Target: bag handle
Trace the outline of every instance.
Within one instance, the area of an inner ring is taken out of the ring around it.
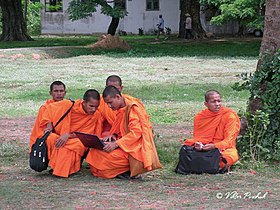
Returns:
[[[64,114],[55,125],[52,130],[52,132],[55,132],[55,129],[58,125],[68,114],[71,110],[74,105],[75,101],[74,101],[70,99],[69,99],[72,103],[71,107],[67,110]]]
[[[228,164],[226,159],[221,155],[221,159],[224,164],[225,162],[225,166],[221,169],[219,171],[220,174],[224,174],[228,168]]]

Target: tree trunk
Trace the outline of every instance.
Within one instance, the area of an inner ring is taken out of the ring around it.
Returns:
[[[26,19],[24,19],[21,0],[0,0],[0,5],[2,12],[2,34],[0,37],[0,41],[28,41],[33,39],[28,35],[27,30]]]
[[[260,51],[262,55],[267,51],[268,51],[273,54],[280,48],[280,1],[278,0],[266,0],[266,7],[264,25],[264,34],[262,40],[261,49]]]
[[[180,19],[179,32],[179,37],[183,38],[185,33],[185,29],[184,22],[186,18],[185,14],[188,13],[191,15],[192,21],[192,32],[194,36],[195,39],[199,38],[203,38],[207,35],[202,27],[200,19],[200,5],[199,0],[182,0],[181,3],[182,8],[181,9]]]
[[[279,31],[280,25],[280,1],[278,0],[266,0],[266,7],[264,25],[264,34],[262,40],[261,48],[260,50],[261,56],[258,61],[257,70],[257,71],[261,71],[260,67],[262,62],[262,55],[263,55],[267,52],[274,54],[280,47],[280,29]],[[262,100],[259,98],[255,98],[251,96],[249,100],[249,103],[248,108],[249,112],[254,113],[258,109],[262,109]],[[263,81],[263,84],[261,85],[261,89],[264,93],[267,90],[266,85],[267,81]]]
[[[26,22],[27,20],[27,9],[29,2],[29,0],[24,0],[24,8],[23,15]]]
[[[185,36],[185,26],[184,22],[186,18],[185,14],[188,13],[187,8],[187,0],[181,0],[181,6],[180,4],[181,8],[180,7],[181,11],[180,16],[179,29],[179,33],[178,37],[180,38],[184,38]]]
[[[119,18],[112,17],[112,19],[108,29],[107,33],[113,36],[115,35],[117,27],[118,27],[119,22]]]

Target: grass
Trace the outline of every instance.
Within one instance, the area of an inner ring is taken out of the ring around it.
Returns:
[[[237,110],[245,110],[249,95],[248,91],[236,92],[230,87],[240,79],[236,75],[245,72],[254,72],[256,68],[258,51],[260,40],[253,40],[222,39],[188,42],[171,37],[170,41],[155,43],[153,37],[126,36],[125,38],[134,49],[128,52],[117,51],[93,51],[84,46],[96,41],[98,37],[36,38],[36,42],[14,43],[1,43],[0,48],[17,48],[6,50],[0,50],[0,96],[2,100],[0,107],[0,122],[1,126],[0,141],[0,209],[155,209],[183,209],[187,208],[208,209],[234,208],[251,209],[278,209],[280,203],[279,196],[280,190],[279,167],[262,165],[258,167],[237,165],[230,175],[181,176],[173,172],[178,160],[178,153],[183,139],[191,137],[193,118],[194,114],[203,108],[203,93],[209,89],[218,89],[223,95],[223,104]],[[50,176],[47,171],[36,173],[28,168],[28,138],[39,106],[49,97],[48,93],[49,85],[54,79],[62,80],[67,85],[67,96],[74,99],[81,98],[86,89],[94,88],[102,92],[107,76],[113,74],[119,74],[124,82],[124,93],[132,95],[143,101],[151,117],[157,138],[156,142],[159,156],[164,168],[145,175],[143,180],[124,181],[115,179],[105,180],[93,177],[84,162],[81,172],[66,179],[62,179]],[[253,195],[269,193],[265,198],[243,198],[247,191]],[[42,48],[32,48],[46,46],[61,46],[67,46],[58,49]],[[227,193],[237,193],[240,198],[226,197]],[[38,60],[31,58],[34,53],[42,57]],[[217,193],[222,193],[223,199],[217,199]],[[21,47],[32,47],[28,49],[16,49]]]
[[[189,42],[179,39],[172,35],[167,41],[159,42],[154,42],[154,36],[122,36],[122,38],[128,42],[133,49],[127,52],[120,50],[113,50],[109,52],[102,50],[93,50],[86,47],[86,46],[96,42],[99,38],[96,36],[71,36],[69,37],[34,37],[34,41],[22,42],[1,42],[0,49],[31,47],[56,47],[63,46],[63,54],[61,48],[45,49],[46,53],[58,58],[74,57],[80,55],[87,55],[91,54],[96,55],[104,55],[116,57],[148,57],[152,56],[157,57],[167,56],[178,57],[186,56],[213,57],[256,57],[259,55],[260,43],[260,39],[246,38],[242,39],[226,38],[218,38],[210,40],[198,40],[193,42]]]

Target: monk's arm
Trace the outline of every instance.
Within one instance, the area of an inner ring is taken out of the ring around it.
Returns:
[[[138,107],[134,106],[133,106],[130,111],[129,116],[129,125],[128,123],[129,132],[117,141],[118,146],[122,148],[125,151],[130,150],[128,149],[134,146],[141,137],[142,135],[142,130],[139,115],[138,117],[137,111]]]
[[[201,120],[199,119],[198,118],[197,114],[194,118],[194,123],[193,138],[191,139],[186,139],[184,143],[184,145],[190,146],[194,146],[195,143],[199,141],[200,140],[196,140],[200,137],[197,136],[197,126],[198,120]]]
[[[221,149],[226,149],[230,148],[235,147],[235,143],[237,135],[239,131],[239,125],[240,121],[234,114],[230,114],[227,118],[225,123],[224,130],[224,138],[222,141],[218,142],[215,143],[215,147]]]

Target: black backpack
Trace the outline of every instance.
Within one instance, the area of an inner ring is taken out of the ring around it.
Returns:
[[[48,165],[48,155],[46,141],[47,137],[50,135],[51,131],[48,132],[47,132],[41,137],[36,139],[35,143],[32,145],[30,154],[29,155],[30,158],[29,161],[30,168],[38,172],[41,172],[47,169]],[[72,101],[72,105],[67,111],[59,120],[53,128],[52,131],[54,132],[55,127],[63,120],[70,111],[72,108],[75,102],[71,100]]]
[[[47,169],[48,165],[48,157],[46,141],[47,137],[49,136],[51,132],[49,131],[50,132],[46,132],[41,138],[37,138],[35,142],[32,146],[32,148],[30,154],[30,159],[29,164],[31,168],[32,169],[38,172],[40,172]]]

